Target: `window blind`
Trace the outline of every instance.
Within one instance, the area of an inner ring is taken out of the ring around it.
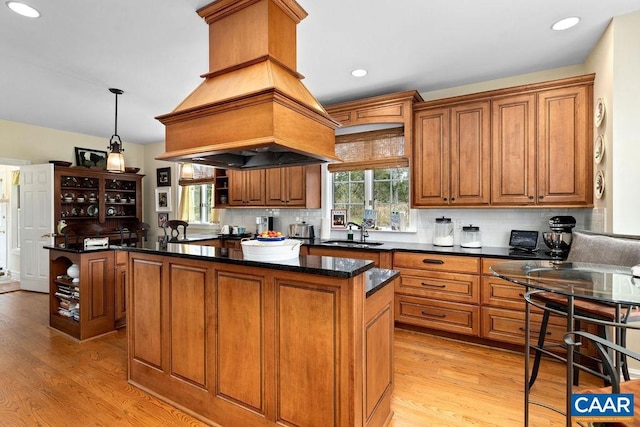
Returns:
[[[401,127],[336,136],[335,153],[343,162],[328,165],[329,172],[337,172],[370,169],[390,168],[409,167],[409,160],[405,153],[404,134],[404,129]]]
[[[179,186],[185,186],[201,184],[215,183],[215,168],[211,166],[205,165],[193,164],[194,174],[193,179],[179,179]]]

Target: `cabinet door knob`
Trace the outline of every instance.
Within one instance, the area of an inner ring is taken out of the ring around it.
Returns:
[[[544,199],[545,196],[544,195],[540,195],[539,198],[540,199]]]
[[[445,197],[442,199],[445,201],[449,200]]]
[[[529,199],[532,200],[534,199],[534,196],[529,196]]]

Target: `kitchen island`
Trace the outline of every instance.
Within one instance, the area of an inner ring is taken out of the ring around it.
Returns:
[[[269,263],[249,261],[223,248],[149,241],[144,247],[123,247],[128,253],[128,286],[129,382],[207,422],[226,426],[287,425],[310,426],[379,426],[387,424],[391,418],[390,401],[393,383],[393,284],[398,272],[373,268],[371,261],[315,256],[301,256],[293,260]]]

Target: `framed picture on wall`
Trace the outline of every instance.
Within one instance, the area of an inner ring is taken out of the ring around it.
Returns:
[[[347,229],[347,214],[346,210],[342,210],[333,209],[331,212],[331,229]]]
[[[171,169],[170,167],[167,167],[163,168],[157,168],[157,186],[160,187],[164,187],[171,186]]]
[[[158,227],[163,227],[164,223],[169,220],[169,214],[165,212],[160,212],[162,213],[158,213]]]
[[[155,190],[156,212],[168,212],[172,210],[171,199],[171,188],[158,188]]]
[[[107,152],[105,151],[90,149],[75,147],[75,152],[76,162],[77,166],[82,166],[90,168],[93,167],[93,168],[106,169]]]

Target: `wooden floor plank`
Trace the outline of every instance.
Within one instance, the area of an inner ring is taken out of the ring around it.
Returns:
[[[80,344],[48,328],[48,295],[23,291],[0,294],[0,426],[189,426],[193,427],[206,425],[191,416],[128,384],[126,373],[127,359],[125,330]],[[394,347],[395,388],[392,397],[393,427],[436,426],[523,426],[523,354],[515,353],[397,329]],[[557,363],[544,360],[539,378],[533,390],[533,397],[558,407],[564,406],[564,367]],[[564,418],[546,409],[532,406],[531,426],[564,426]],[[582,379],[586,388],[600,383],[586,376]]]

